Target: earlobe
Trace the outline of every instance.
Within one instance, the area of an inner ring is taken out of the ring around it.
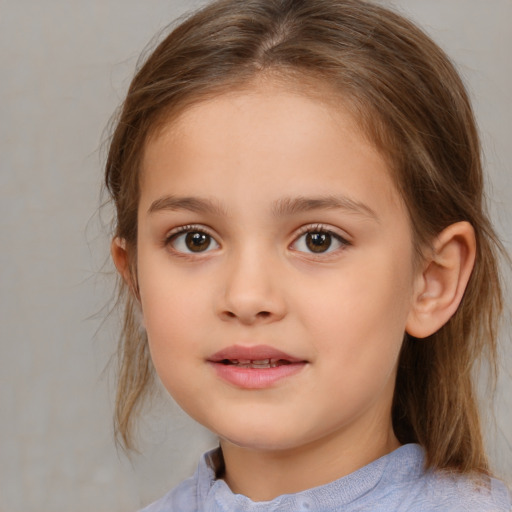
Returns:
[[[111,247],[111,255],[117,270],[128,287],[133,299],[133,306],[132,311],[135,318],[135,323],[139,328],[143,330],[145,329],[141,306],[136,273],[131,263],[125,238],[116,237],[112,240]]]
[[[474,230],[469,222],[458,222],[447,227],[438,235],[433,244],[432,251],[419,272],[416,281],[413,302],[406,326],[406,332],[412,336],[422,338],[432,335],[444,325],[455,313],[461,301],[473,269],[476,252],[476,243]]]
[[[122,238],[116,237],[112,240],[111,247],[111,255],[117,270],[125,282],[131,289],[133,288],[132,277],[127,249],[126,244],[126,240]]]

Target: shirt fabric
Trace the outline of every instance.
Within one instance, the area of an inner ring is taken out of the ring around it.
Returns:
[[[194,476],[184,481],[164,497],[139,512],[265,512],[275,511],[290,512],[444,512],[512,512],[511,494],[501,481],[486,477],[471,477],[444,471],[424,470],[424,451],[418,444],[407,444],[362,468],[331,483],[294,494],[282,495],[270,501],[255,502],[244,496],[232,492],[224,481],[215,479],[214,451],[206,453],[201,460]]]

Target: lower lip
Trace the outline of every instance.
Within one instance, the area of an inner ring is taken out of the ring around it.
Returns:
[[[263,389],[271,387],[279,381],[298,373],[306,366],[306,362],[300,362],[268,368],[246,368],[212,362],[210,362],[217,374],[220,378],[237,387],[247,389]]]

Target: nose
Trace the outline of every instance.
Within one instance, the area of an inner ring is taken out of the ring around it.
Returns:
[[[286,315],[286,306],[283,282],[279,275],[280,271],[277,261],[267,257],[256,251],[248,249],[241,254],[235,254],[227,264],[224,276],[221,297],[217,306],[218,314],[222,320],[238,322],[247,325],[270,323],[280,320]]]

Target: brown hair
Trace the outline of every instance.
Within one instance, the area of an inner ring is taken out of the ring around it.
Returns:
[[[448,225],[465,219],[474,227],[477,243],[476,263],[460,307],[444,327],[424,341],[406,336],[400,357],[392,414],[395,432],[401,443],[418,442],[426,449],[428,467],[488,472],[472,378],[474,363],[485,353],[495,371],[497,324],[503,304],[497,261],[500,245],[485,212],[479,140],[469,99],[457,72],[443,51],[416,26],[391,10],[360,0],[221,0],[212,3],[185,20],[161,42],[135,75],[115,126],[106,167],[106,185],[114,201],[117,215],[116,236],[124,239],[131,255],[135,255],[139,190],[139,170],[146,140],[164,120],[203,98],[240,86],[265,72],[296,82],[318,80],[328,85],[352,108],[364,131],[387,159],[409,212],[418,254]],[[126,292],[125,321],[119,348],[119,375],[115,418],[117,438],[129,449],[132,445],[132,421],[152,382],[153,372],[145,335],[137,326],[134,295],[122,287],[121,294]]]

